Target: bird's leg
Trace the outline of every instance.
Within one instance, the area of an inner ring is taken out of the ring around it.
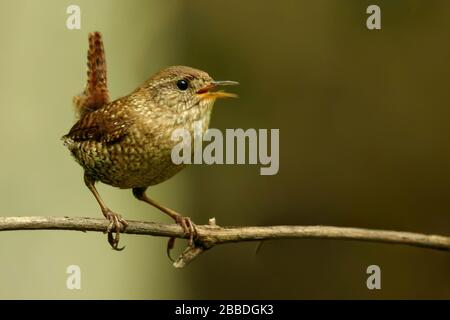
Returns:
[[[118,247],[120,236],[120,232],[126,228],[128,224],[119,214],[115,213],[108,208],[103,201],[95,187],[95,181],[87,175],[85,173],[84,180],[86,185],[93,194],[101,208],[103,214],[110,222],[109,226],[108,226],[106,231],[108,234],[108,241],[114,250],[119,250],[117,251],[123,250],[124,247],[120,248]],[[115,232],[115,237],[113,233],[113,232]]]
[[[139,200],[143,201],[157,208],[171,217],[178,224],[183,228],[185,235],[189,235],[189,246],[193,246],[194,242],[194,238],[196,234],[196,229],[195,225],[189,217],[185,217],[175,211],[160,204],[151,199],[147,196],[145,192],[147,188],[133,188],[133,193],[135,197]],[[173,244],[173,240],[169,240],[169,250]]]

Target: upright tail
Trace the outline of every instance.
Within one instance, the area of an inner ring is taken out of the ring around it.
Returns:
[[[81,118],[86,114],[91,112],[101,107],[109,102],[109,94],[107,86],[106,62],[102,37],[100,32],[94,32],[89,34],[89,47],[87,55],[87,83],[84,90],[81,94],[74,97],[73,100],[78,117]]]

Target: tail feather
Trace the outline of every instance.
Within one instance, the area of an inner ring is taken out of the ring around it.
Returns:
[[[89,47],[87,57],[87,83],[83,93],[74,97],[73,100],[76,110],[76,112],[79,118],[83,117],[86,114],[98,109],[109,102],[109,92],[107,86],[106,62],[102,37],[100,32],[94,32],[89,34]]]

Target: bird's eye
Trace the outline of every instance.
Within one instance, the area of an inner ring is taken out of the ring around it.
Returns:
[[[183,91],[187,89],[189,85],[188,81],[187,81],[183,79],[179,80],[178,80],[176,84],[179,89]]]

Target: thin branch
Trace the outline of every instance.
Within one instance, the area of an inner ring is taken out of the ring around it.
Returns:
[[[407,232],[326,226],[282,226],[248,227],[220,227],[215,224],[215,220],[211,219],[208,225],[197,225],[197,236],[194,248],[188,247],[174,264],[175,267],[184,267],[203,252],[219,244],[235,242],[269,240],[310,238],[348,240],[354,240],[408,245],[432,249],[450,251],[450,237]],[[67,230],[104,232],[109,222],[104,219],[72,217],[0,217],[0,231],[15,230]],[[166,237],[185,238],[182,228],[175,224],[165,224],[137,221],[128,221],[129,225],[123,233]]]

